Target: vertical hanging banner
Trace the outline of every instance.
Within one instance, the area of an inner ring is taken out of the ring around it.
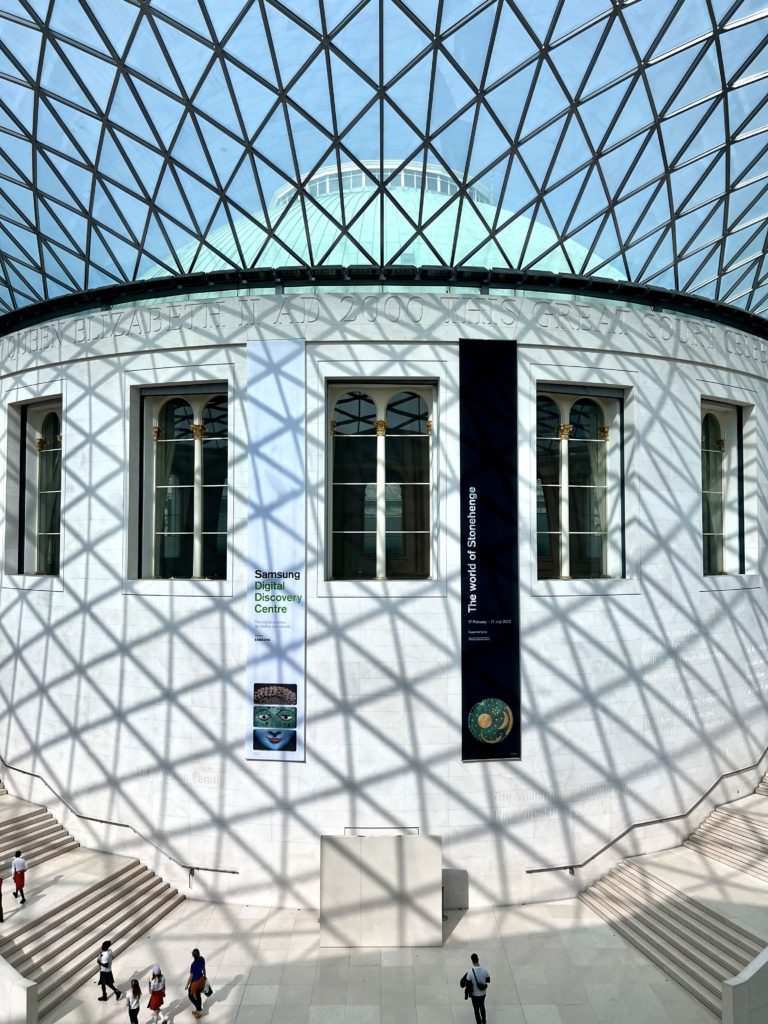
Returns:
[[[248,636],[245,758],[255,760],[304,761],[305,660],[306,656],[305,517],[305,348],[303,340],[248,341],[247,352],[248,563]]]
[[[462,681],[462,760],[473,761],[517,758],[521,756],[520,713],[518,537],[517,494],[517,347],[512,341],[461,340],[459,347],[460,394],[460,476],[461,484],[462,622],[461,645]]]

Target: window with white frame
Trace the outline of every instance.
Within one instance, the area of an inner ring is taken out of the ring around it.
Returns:
[[[537,394],[537,476],[536,499],[537,538],[537,575],[539,579],[586,579],[623,577],[622,394],[619,389],[588,389],[577,391],[555,386],[540,385]]]
[[[61,508],[62,404],[60,396],[12,407],[9,422],[8,536],[6,546],[8,571],[13,574],[25,574],[43,576],[58,576],[60,571],[61,533]]]
[[[703,401],[701,413],[701,474],[703,575],[739,574],[745,572],[744,519],[743,426],[742,407],[708,401]]]
[[[142,528],[140,540],[140,564],[142,577],[164,579],[225,579],[227,574],[228,500],[228,404],[226,392],[211,385],[142,389],[143,463],[141,503],[142,511]]]
[[[329,386],[330,435],[329,572],[330,579],[429,579],[432,573],[433,550],[432,437],[433,386],[397,383],[354,382]]]

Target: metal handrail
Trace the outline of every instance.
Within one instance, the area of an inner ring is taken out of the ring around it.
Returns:
[[[160,853],[179,867],[188,871],[190,884],[196,871],[204,871],[237,875],[239,871],[232,869],[213,867],[201,867],[184,864],[171,854],[166,851],[153,840],[137,830],[134,826],[127,823],[113,821],[83,814],[78,811],[64,798],[53,787],[43,776],[10,764],[0,754],[0,762],[7,769],[18,772],[41,781],[66,808],[79,819],[116,827],[127,828],[142,840],[150,844]]]
[[[758,767],[760,763],[768,754],[768,744],[756,761],[750,765],[721,774],[716,780],[687,811],[635,823],[629,826],[622,832],[580,863],[526,869],[526,874],[530,874],[554,871],[567,870],[572,876],[574,871],[584,867],[626,836],[635,829],[652,825],[679,820],[688,816],[698,807],[723,780]]]

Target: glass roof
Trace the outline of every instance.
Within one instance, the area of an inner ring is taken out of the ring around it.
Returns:
[[[768,45],[768,0],[248,0],[0,0],[0,314],[54,297],[123,282],[221,269],[325,264],[486,266],[558,271],[658,285],[765,314],[768,309]]]

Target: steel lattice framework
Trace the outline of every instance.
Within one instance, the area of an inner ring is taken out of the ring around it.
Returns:
[[[362,264],[375,268],[401,263],[545,270],[647,283],[764,314],[768,306],[768,162],[768,10],[757,0],[247,0],[0,0],[0,314],[61,296],[144,278],[266,266]]]

